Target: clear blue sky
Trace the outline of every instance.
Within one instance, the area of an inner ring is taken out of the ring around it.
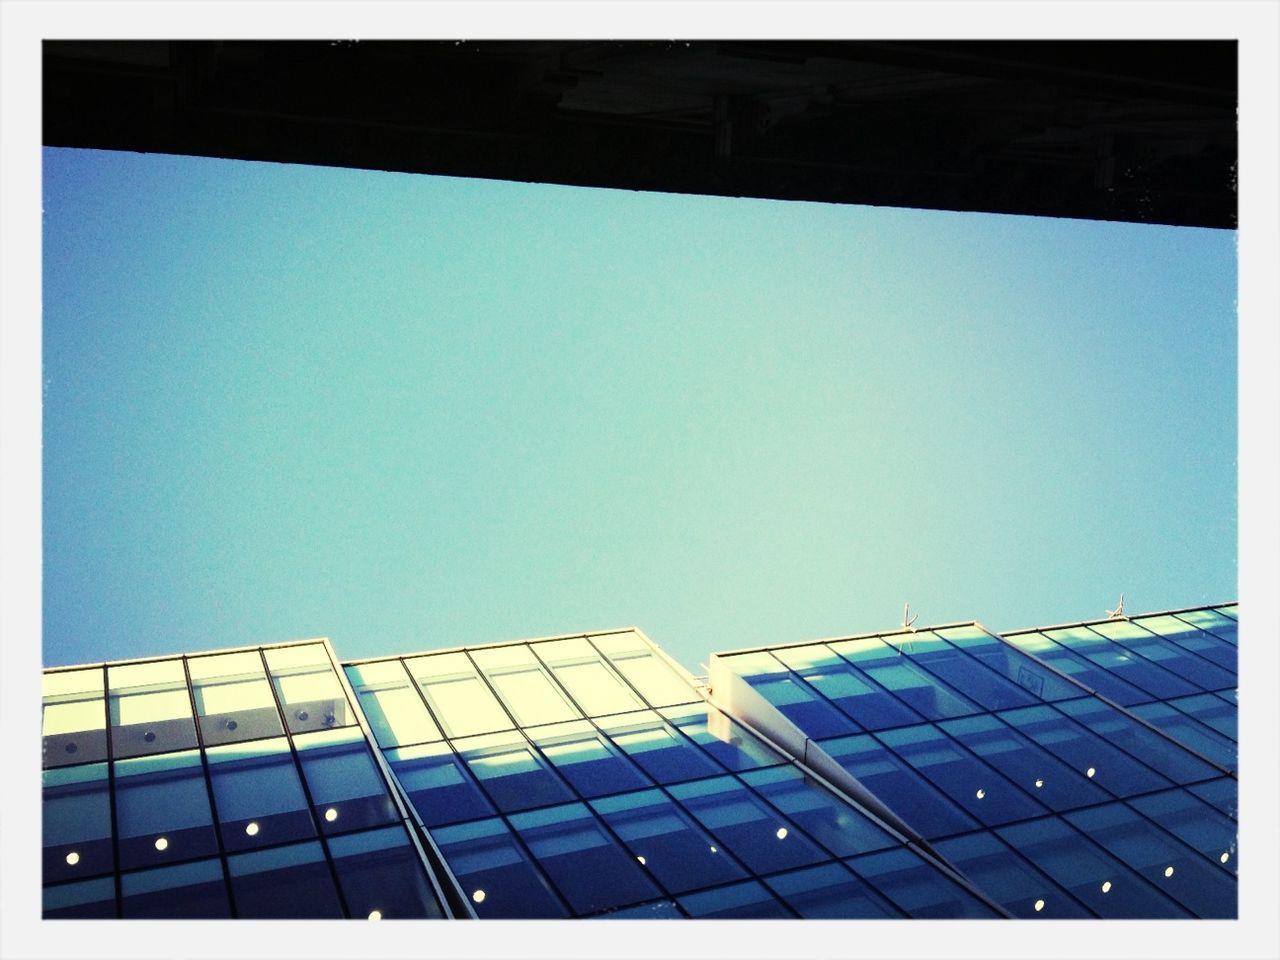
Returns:
[[[48,149],[44,169],[44,662],[54,665],[328,635],[345,658],[636,624],[695,672],[713,650],[892,628],[909,599],[922,625],[974,619],[1007,629],[1103,616],[1122,590],[1135,613],[1236,597],[1236,235],[1230,231],[614,191],[150,155]]]

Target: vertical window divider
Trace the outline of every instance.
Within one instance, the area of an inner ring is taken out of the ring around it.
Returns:
[[[108,668],[105,662],[101,668],[103,677],[104,707],[106,723],[106,745],[111,838],[113,861],[113,878],[116,918],[123,918],[122,871],[120,858],[115,776],[115,768],[112,724],[111,719],[111,695]]]

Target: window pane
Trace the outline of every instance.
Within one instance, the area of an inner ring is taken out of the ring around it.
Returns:
[[[299,646],[266,649],[264,653],[290,732],[297,733],[346,726],[356,722],[348,706],[343,689],[323,644],[308,644]]]
[[[43,880],[49,883],[111,872],[114,868],[107,767],[106,763],[85,765],[59,770],[48,770],[43,773],[42,829],[43,835]],[[114,901],[110,910],[114,916]]]
[[[862,727],[872,730],[918,722],[922,719],[920,715],[840,659],[838,664],[809,668],[801,673],[806,682],[819,691]]]
[[[1224,702],[1221,697],[1212,695],[1198,695],[1168,701],[1169,705],[1186,714],[1234,741],[1238,741],[1238,707],[1232,702]]]
[[[559,722],[577,718],[581,715],[565,699],[558,689],[539,668],[514,671],[490,671],[488,675],[492,684],[508,706],[520,725],[527,726]]]
[[[649,790],[592,801],[592,806],[627,846],[634,856],[643,857],[646,868],[671,892],[679,893],[743,878],[747,875],[733,858],[724,850],[677,805],[658,790]]]
[[[216,854],[218,849],[199,751],[116,761],[115,795],[121,869],[162,864],[166,862]]]
[[[315,827],[287,740],[280,738],[244,744],[215,747],[208,750],[209,769],[224,847],[231,852],[315,837]]]
[[[501,820],[494,819],[441,828],[432,832],[432,836],[480,918],[510,918],[567,917],[567,911],[542,874],[532,863]]]
[[[454,653],[415,658],[404,663],[420,687],[447,736],[459,737],[513,728],[513,723],[476,671],[464,653]]]
[[[348,678],[379,745],[384,748],[428,742],[441,739],[441,733],[431,718],[416,688],[412,683],[400,660],[345,666]]]
[[[461,761],[448,744],[438,743],[387,751],[387,758],[396,776],[421,820],[429,828],[458,821],[490,816],[496,811],[479,789]]]
[[[325,833],[338,833],[392,822],[398,819],[398,813],[367,745],[358,729],[319,732],[296,738],[295,743],[314,806],[313,812]]]
[[[859,857],[846,861],[851,868],[912,918],[991,918],[999,915],[908,848],[897,848]]]
[[[857,668],[886,688],[927,719],[937,719],[979,712],[979,708],[900,653],[897,648],[876,638],[863,638],[828,644],[831,648],[854,663]]]
[[[104,674],[102,668],[46,673],[43,677],[43,766],[49,767],[106,760],[106,708],[104,696]]]
[[[1175,790],[1130,799],[1126,803],[1145,814],[1182,841],[1197,850],[1209,860],[1232,874],[1236,873],[1238,866],[1237,839],[1237,824],[1231,819],[1185,790]]]
[[[923,837],[936,837],[973,830],[979,824],[882,744],[869,735],[859,735],[822,742],[821,746],[827,753]]]
[[[197,744],[189,694],[181,659],[150,663],[109,667],[108,672],[113,754],[117,759],[194,748]]]
[[[1178,841],[1123,804],[1117,803],[1067,814],[1066,819],[1166,895],[1176,900],[1201,918],[1227,919],[1236,917],[1236,882]]]
[[[76,883],[62,884],[52,887],[44,886],[42,914],[44,919],[99,919],[116,917],[114,881],[108,877]]]
[[[1048,663],[1055,669],[1088,688],[1123,706],[1153,700],[1152,694],[1133,686],[1082,656],[1056,643],[1037,631],[1023,634],[1007,634],[1005,639],[1017,647]]]
[[[1090,628],[1082,626],[1049,631],[1046,635],[1090,660],[1114,675],[1160,699],[1195,693],[1199,688],[1180,677],[1118,644],[1110,641]]]
[[[319,843],[314,841],[285,847],[279,847],[228,857],[228,864],[237,914],[241,918],[271,919],[340,918],[343,913],[330,871]]]
[[[1111,796],[1097,784],[993,716],[976,716],[940,722],[939,726],[1038,801],[1053,810],[1063,810],[1107,801]]]
[[[693,918],[743,919],[773,919],[790,918],[795,915],[761,884],[755,881],[687,895],[679,899],[679,903]]]
[[[723,773],[723,768],[695,745],[654,713],[640,712],[600,720],[599,724],[611,741],[657,782],[666,783]]]
[[[689,680],[677,673],[665,660],[654,653],[636,633],[622,633],[594,637],[593,642],[611,661],[614,666],[652,707],[662,707],[701,699]]]
[[[672,786],[669,791],[705,828],[754,872],[767,873],[825,860],[827,855],[802,834],[793,822],[782,816],[730,776]]]
[[[1095,916],[1044,874],[1030,866],[992,833],[982,832],[939,841],[935,846],[939,854],[974,883],[980,889],[1016,917],[1045,919],[1091,918]]]
[[[934,643],[926,649],[919,649],[909,652],[914,661],[974,702],[988,710],[1002,709],[1038,703],[1042,699],[993,671],[975,659],[933,634],[921,634],[925,639],[933,638]],[[913,642],[913,647],[919,644],[918,640]]]
[[[808,688],[807,684],[795,676],[784,674],[752,678],[749,682],[759,693],[806,734],[813,738],[842,735],[858,729],[847,716]]]
[[[1189,682],[1206,690],[1212,690],[1236,686],[1236,674],[1207,661],[1202,657],[1167,639],[1156,636],[1134,622],[1119,621],[1111,623],[1101,623],[1094,626],[1095,631],[1114,641],[1120,646],[1141,656]]]
[[[1052,708],[1044,706],[1004,712],[1000,716],[1007,724],[1029,738],[1074,769],[1118,797],[1168,788],[1172,783]]]
[[[561,775],[584,797],[593,797],[648,787],[652,783],[590,724],[583,720],[528,731],[528,735]]]
[[[573,795],[561,780],[536,753],[522,735],[514,733],[496,734],[457,741],[454,745],[471,772],[501,811],[511,812],[573,799]]]
[[[1130,708],[1135,715],[1157,727],[1166,734],[1225,768],[1233,770],[1237,767],[1237,744],[1165,702],[1154,702]]]
[[[1238,820],[1238,783],[1232,778],[1224,777],[1217,780],[1191,785],[1187,788],[1194,794],[1209,803],[1234,820]]]
[[[335,837],[330,840],[330,850],[343,894],[351,917],[390,919],[417,918],[440,918],[444,915],[432,891],[421,860],[402,826]]]
[[[514,815],[510,819],[512,825],[526,842],[533,856],[577,913],[582,914],[659,897],[661,892],[645,874],[636,858],[616,844],[585,805],[573,804]]]
[[[1080,696],[1083,691],[1011,645],[975,627],[938,630],[940,635],[979,660],[989,668],[1007,678],[1038,699],[1048,701]]]
[[[188,663],[202,737],[206,746],[283,735],[283,730],[278,711],[266,676],[261,657],[257,651],[223,655],[189,658]]]
[[[1181,647],[1209,660],[1234,675],[1237,673],[1238,653],[1235,646],[1174,616],[1136,618],[1133,623],[1167,639]]]
[[[860,879],[840,864],[833,863],[808,868],[767,878],[765,882],[804,919],[866,919],[899,918],[904,915]]]
[[[1104,918],[1183,918],[1191,915],[1061,820],[1052,817],[998,828],[998,835],[1057,883],[1068,890],[1094,912]]]
[[[785,758],[719,710],[703,702],[664,709],[661,714],[729,769],[739,771],[783,763]]]
[[[791,765],[744,773],[741,778],[836,856],[847,856],[897,845],[899,841],[873,822],[860,811],[837,797],[814,780],[806,776]]]
[[[127,919],[147,918],[160,919],[213,919],[230,917],[230,909],[220,861],[213,859],[126,874],[121,878],[123,916]]]
[[[553,667],[556,677],[568,690],[578,704],[591,716],[600,716],[635,710],[644,706],[624,683],[598,658],[587,662],[558,665]]]
[[[1116,745],[1155,770],[1179,783],[1185,783],[1214,778],[1220,772],[1166,738],[1138,723],[1101,701],[1090,698],[1056,704],[1056,708],[1071,716],[1108,742]]]
[[[982,761],[965,750],[931,724],[879,732],[876,736],[971,815],[988,826],[1041,815],[1048,811]]]

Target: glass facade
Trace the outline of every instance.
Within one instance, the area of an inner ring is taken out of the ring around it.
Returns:
[[[326,640],[48,671],[44,679],[44,913],[45,917],[473,918],[961,918],[1234,917],[1237,867],[1235,673],[1238,615],[1234,606],[995,635],[975,624],[716,654],[709,684],[696,680],[635,629],[338,664]]]

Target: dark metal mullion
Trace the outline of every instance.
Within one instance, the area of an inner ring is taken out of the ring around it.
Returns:
[[[232,918],[238,918],[238,912],[232,892],[227,855],[222,836],[222,823],[219,816],[211,780],[210,765],[207,756],[187,658],[184,655],[181,659],[196,736],[204,783],[206,790],[225,889]]]
[[[107,782],[113,857],[113,873],[115,908],[117,918],[123,918],[122,874],[115,784],[116,778],[110,703],[111,698],[108,667],[105,663],[101,668],[103,674],[104,708],[106,723]]]
[[[293,764],[308,804],[308,812],[312,819],[339,902],[345,916],[353,918],[339,879],[334,859],[330,851],[324,832],[317,819],[316,805],[304,772],[299,754],[295,744],[275,682],[275,678],[271,671],[262,648],[257,649],[282,723],[285,737],[288,743]]]

